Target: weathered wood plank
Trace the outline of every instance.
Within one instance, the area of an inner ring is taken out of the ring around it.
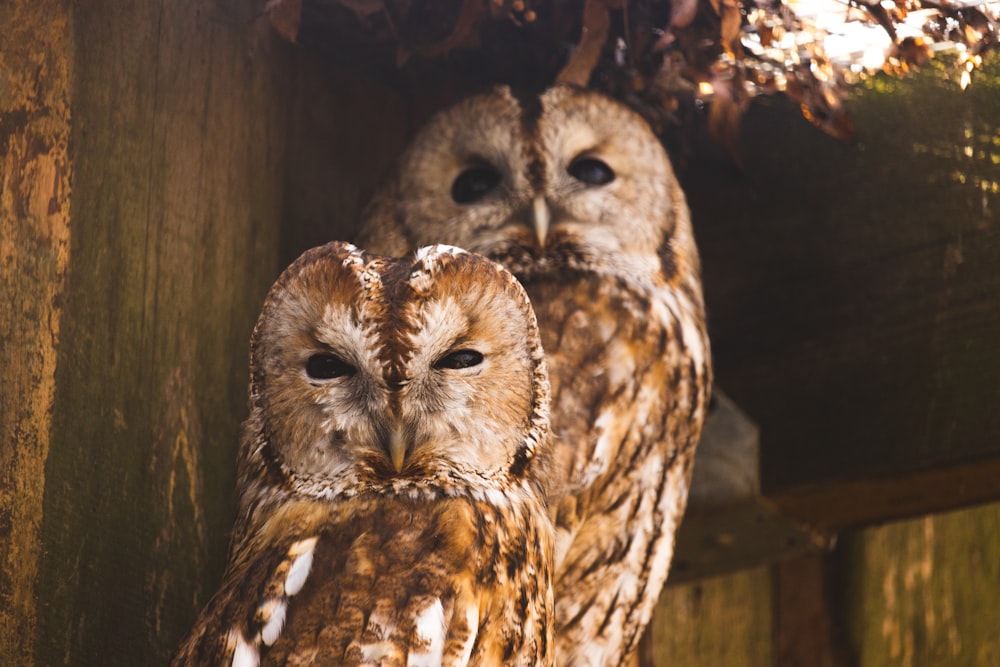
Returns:
[[[62,334],[60,323],[69,251],[72,166],[68,157],[72,63],[69,12],[64,2],[17,0],[0,4],[0,21],[5,35],[0,40],[0,656],[5,664],[30,665],[37,610],[35,587],[40,551],[40,523],[46,479],[45,467],[52,435],[52,407],[56,390],[56,357]]]
[[[811,554],[777,563],[771,570],[774,583],[773,604],[774,631],[773,635],[774,667],[853,667],[855,663],[848,646],[844,615],[847,597],[844,582],[843,564],[840,551],[823,554]]]
[[[846,541],[851,602],[847,615],[850,625],[853,652],[858,656],[858,666],[904,665],[908,667],[935,667],[941,665],[984,667],[1000,664],[1000,625],[996,592],[1000,589],[1000,505],[993,505],[906,521],[862,531]]]
[[[771,577],[769,568],[757,568],[730,575],[707,579],[696,583],[668,587],[660,598],[654,623],[649,626],[649,655],[644,656],[644,665],[669,665],[673,667],[701,667],[707,665],[724,665],[728,667],[759,667],[772,664],[771,634]]]
[[[51,441],[45,472],[44,516],[40,518],[43,549],[37,576],[38,601],[35,658],[39,664],[162,664],[219,579],[232,519],[234,454],[239,421],[245,414],[247,340],[263,294],[280,267],[278,234],[283,216],[289,78],[282,71],[288,60],[287,46],[270,36],[266,24],[251,25],[245,3],[98,2],[72,5],[72,127],[73,195],[70,209],[72,244],[57,367]]]

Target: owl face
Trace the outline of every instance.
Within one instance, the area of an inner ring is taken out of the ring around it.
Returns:
[[[405,233],[393,251],[443,240],[498,259],[517,272],[544,269],[547,263],[594,266],[603,262],[642,262],[654,257],[676,204],[668,187],[673,179],[668,157],[646,123],[636,113],[596,93],[568,87],[555,87],[536,98],[521,101],[503,86],[485,95],[471,98],[433,118],[416,138],[401,160],[393,193],[375,201],[369,219],[397,218]],[[403,206],[389,216],[378,207]]]
[[[347,244],[333,243],[306,253],[287,270],[272,289],[252,339],[252,402],[272,457],[306,490],[322,497],[367,486],[400,488],[444,476],[504,480],[520,475],[546,433],[548,389],[535,319],[523,290],[509,273],[487,259],[445,246],[425,248],[401,260],[370,256]]]

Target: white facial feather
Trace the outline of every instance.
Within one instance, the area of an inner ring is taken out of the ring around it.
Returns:
[[[414,313],[409,316],[418,320],[415,330],[409,338],[410,348],[414,351],[408,363],[408,376],[413,377],[422,376],[433,365],[437,358],[447,352],[451,346],[469,327],[468,317],[455,299],[450,296],[443,299],[434,299],[420,305],[419,315]]]

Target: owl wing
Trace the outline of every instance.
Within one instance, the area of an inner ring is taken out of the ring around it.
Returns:
[[[259,664],[262,650],[275,642],[282,632],[292,599],[301,592],[310,573],[319,536],[316,528],[322,518],[323,510],[314,503],[289,503],[276,514],[275,519],[264,523],[263,532],[248,537],[229,565],[221,587],[201,613],[171,664],[176,665],[231,665],[235,667],[255,666]],[[275,529],[282,521],[288,521],[286,534],[291,537],[280,537]]]
[[[556,633],[561,664],[617,664],[636,644],[665,578],[673,549],[673,535],[684,509],[694,449],[699,435],[700,415],[706,400],[702,365],[694,362],[688,351],[702,342],[693,334],[685,335],[668,302],[655,294],[621,289],[620,285],[592,276],[573,283],[540,282],[527,287],[539,318],[552,384],[555,482],[550,490],[556,527]]]
[[[420,516],[396,512],[380,525],[377,518],[353,515],[345,522],[330,518],[330,507],[312,502],[293,502],[282,508],[240,547],[219,591],[205,608],[174,660],[173,665],[231,665],[235,667],[255,667],[260,664],[289,665],[297,664],[420,667],[462,667],[469,664],[478,633],[481,601],[468,562],[456,571],[457,560],[431,551],[418,557],[435,531]]]

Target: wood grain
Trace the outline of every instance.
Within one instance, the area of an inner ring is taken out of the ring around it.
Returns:
[[[70,243],[69,204],[73,170],[68,155],[72,63],[68,11],[62,2],[16,1],[0,5],[0,20],[5,34],[0,43],[0,388],[0,598],[0,654],[7,664],[31,665],[38,609],[35,594],[38,561],[41,551],[40,524],[46,479],[45,467],[52,436],[52,408],[56,390],[57,353],[62,336],[61,317]]]
[[[772,664],[771,629],[771,576],[768,568],[757,568],[726,576],[713,578],[686,585],[667,587],[661,597],[653,623],[648,630],[651,648],[642,665],[669,665],[673,667],[698,667],[708,665],[725,665],[729,667],[759,667]]]
[[[970,667],[984,667],[1000,664],[1000,637],[997,612],[996,591],[1000,585],[1000,562],[996,557],[1000,544],[1000,504],[934,516],[929,516],[862,531],[847,541],[846,549],[851,602],[845,616],[851,631],[851,647],[860,666],[903,665],[910,667],[932,667],[938,665],[966,665]]]
[[[111,664],[162,663],[220,577],[232,515],[233,460],[238,424],[245,411],[247,339],[263,293],[278,270],[278,232],[282,215],[288,83],[279,71],[284,45],[248,22],[239,4],[127,2],[72,5],[73,119],[70,141],[74,180],[70,211],[72,237],[41,528],[44,547],[38,566],[38,598],[46,603],[39,616],[35,656],[39,664]]]

